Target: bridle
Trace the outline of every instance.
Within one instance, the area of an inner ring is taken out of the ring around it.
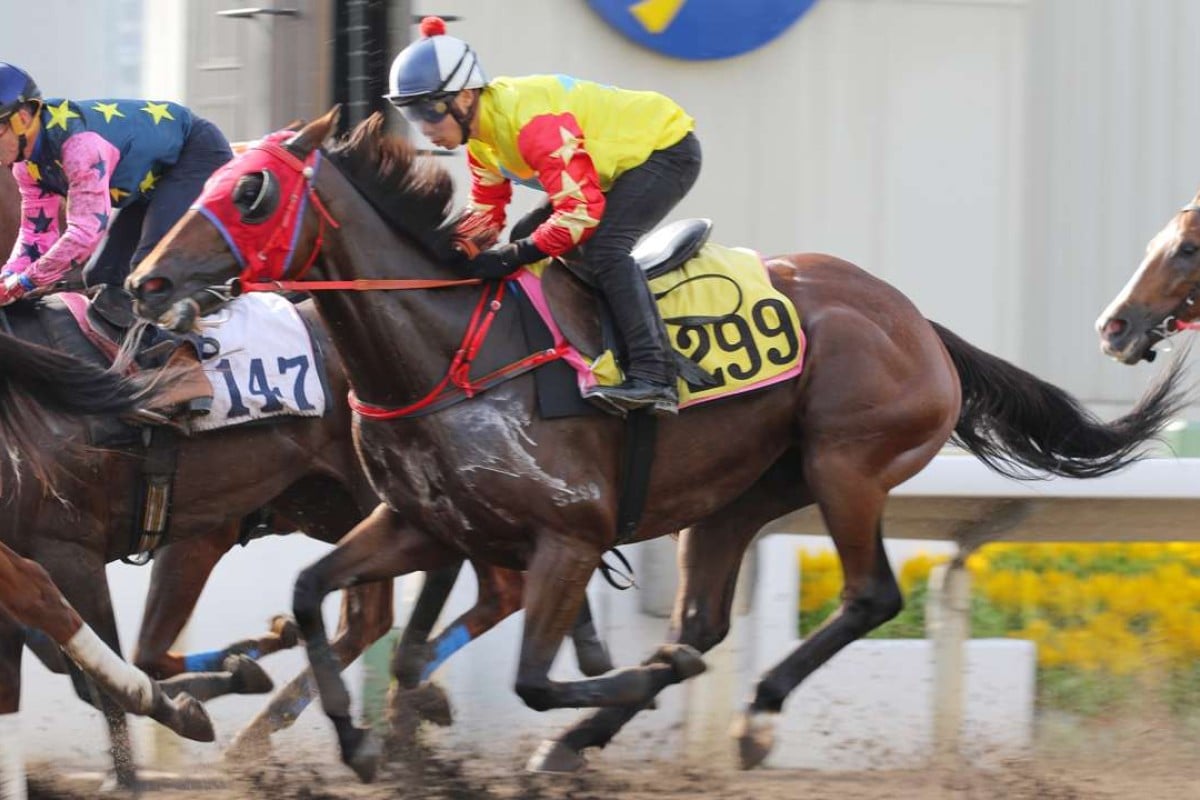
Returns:
[[[234,297],[246,292],[269,291],[349,291],[418,290],[483,285],[483,290],[445,376],[430,392],[415,402],[402,407],[380,406],[360,401],[351,389],[348,402],[355,412],[370,419],[385,420],[424,415],[466,400],[485,390],[564,356],[570,347],[565,341],[528,355],[479,378],[471,378],[470,371],[502,303],[508,281],[487,282],[478,278],[450,279],[368,279],[309,281],[302,280],[321,252],[327,228],[338,230],[341,226],[316,191],[315,180],[320,164],[320,150],[314,149],[304,160],[275,134],[253,146],[236,161],[249,159],[251,170],[273,168],[283,173],[277,182],[289,193],[281,208],[283,215],[269,214],[266,222],[248,226],[235,215],[237,210],[229,196],[228,186],[250,171],[229,175],[207,187],[194,207],[215,225],[244,268],[241,274],[224,286],[209,287],[210,291]],[[287,275],[299,235],[300,217],[308,201],[319,215],[319,229],[308,259],[292,278]],[[263,281],[247,280],[255,267],[266,268],[280,277]],[[264,243],[261,225],[268,223],[276,226]]]

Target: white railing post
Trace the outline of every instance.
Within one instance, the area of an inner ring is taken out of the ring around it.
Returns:
[[[961,735],[964,716],[966,668],[965,645],[970,636],[970,576],[965,565],[965,559],[961,553],[948,562],[937,566],[930,573],[926,610],[927,634],[933,643],[933,735],[934,757],[941,765],[954,766],[962,760]]]

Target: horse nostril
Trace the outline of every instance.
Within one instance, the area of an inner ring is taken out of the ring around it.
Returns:
[[[1127,329],[1128,324],[1125,320],[1118,318],[1111,318],[1104,326],[1103,332],[1106,337],[1115,337],[1120,335]]]
[[[153,299],[157,297],[161,297],[170,291],[171,283],[168,279],[161,277],[153,277],[145,280],[138,286],[135,292],[136,296],[140,299],[145,300]]]

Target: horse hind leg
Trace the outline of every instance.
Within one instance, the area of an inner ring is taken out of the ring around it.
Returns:
[[[903,608],[902,594],[888,562],[882,539],[881,519],[887,492],[859,470],[839,468],[838,460],[827,455],[822,460],[820,474],[813,474],[813,487],[842,565],[844,580],[841,607],[781,662],[764,674],[756,688],[753,699],[735,722],[731,731],[738,743],[741,765],[748,770],[766,759],[773,744],[773,716],[781,711],[785,699],[801,682],[847,645],[896,616]]]
[[[390,508],[381,504],[342,539],[334,550],[303,571],[297,579],[293,606],[296,619],[300,626],[324,710],[336,729],[343,760],[366,782],[374,779],[382,754],[382,744],[371,732],[357,727],[350,718],[350,698],[339,673],[341,667],[336,654],[330,647],[320,611],[323,598],[337,588],[384,580],[409,572],[434,570],[460,563],[461,554],[443,543],[408,525]]]

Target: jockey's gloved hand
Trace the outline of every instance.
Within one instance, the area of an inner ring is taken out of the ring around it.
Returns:
[[[505,277],[523,266],[548,257],[531,239],[527,238],[485,251],[464,264],[466,270],[471,276],[487,279],[497,279]]]
[[[25,274],[11,273],[0,275],[0,306],[8,305],[24,296],[37,287]]]

